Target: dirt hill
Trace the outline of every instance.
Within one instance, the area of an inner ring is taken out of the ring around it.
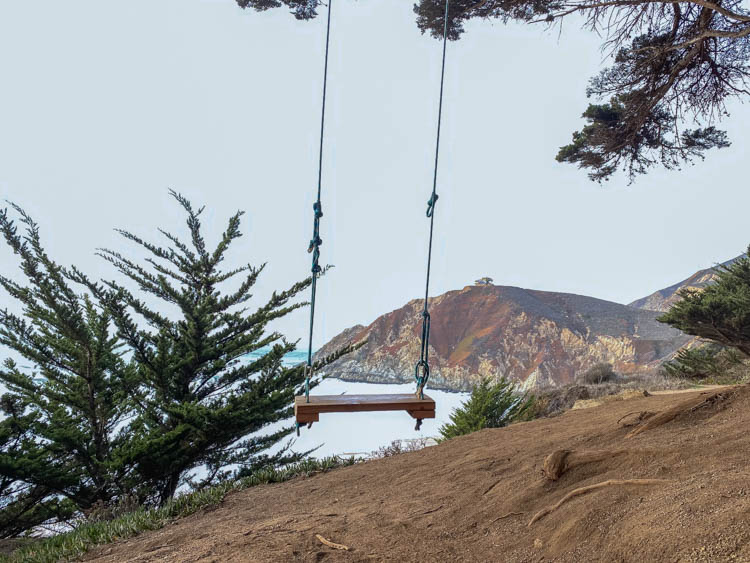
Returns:
[[[89,560],[105,563],[152,561],[341,562],[387,561],[474,562],[750,562],[750,435],[750,388],[746,386],[707,391],[643,397],[565,413],[561,416],[477,433],[430,448],[281,484],[258,487],[229,496],[218,509],[186,518],[165,529],[97,549]],[[317,536],[349,548],[345,551],[325,546]]]
[[[605,361],[614,364],[616,370],[625,374],[652,370],[689,340],[685,335],[656,321],[657,313],[580,295],[529,290],[513,287],[482,285],[449,292],[431,300],[430,307],[432,321],[430,345],[431,387],[466,391],[482,377],[503,374],[530,387],[546,384],[562,384],[571,382],[576,374],[599,362]],[[343,379],[373,382],[411,382],[420,347],[422,301],[414,300],[397,310],[380,317],[368,327],[358,326],[346,330],[321,349],[318,354],[325,355],[348,343],[367,340],[367,344],[354,353],[347,355],[325,370],[329,374]]]

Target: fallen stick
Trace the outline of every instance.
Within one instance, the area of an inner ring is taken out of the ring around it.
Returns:
[[[316,537],[320,542],[329,547],[338,550],[343,550],[348,551],[349,547],[345,545],[332,542],[328,540],[322,536],[316,533]]]
[[[495,519],[490,522],[490,524],[491,524],[500,520],[503,519],[516,515],[522,515],[526,513],[522,512],[510,512],[508,513]]]
[[[412,518],[417,516],[426,515],[436,512],[440,510],[445,506],[441,504],[438,507],[426,510],[427,511],[417,512],[408,515],[407,518]]]
[[[609,480],[596,484],[576,489],[570,492],[554,505],[545,508],[538,512],[531,520],[528,525],[529,528],[536,522],[547,515],[561,507],[565,503],[574,497],[579,496],[598,489],[610,486],[643,486],[669,483],[669,480],[653,479],[632,479],[630,480]]]
[[[707,397],[703,396],[707,393],[701,393],[698,397],[693,397],[674,406],[664,411],[657,413],[653,416],[648,418],[646,422],[628,433],[625,437],[627,439],[660,426],[668,423],[679,416],[688,412],[691,412],[703,406],[725,398],[724,393],[715,393]]]
[[[618,419],[617,424],[619,427],[620,422],[633,414],[637,414],[638,416],[635,421],[629,424],[622,424],[626,427],[629,426],[633,426],[654,415],[654,413],[647,411],[632,411]]]

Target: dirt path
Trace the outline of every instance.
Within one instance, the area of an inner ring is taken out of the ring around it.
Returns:
[[[725,388],[732,387],[731,385],[702,385],[698,387],[693,389],[664,390],[651,391],[650,393],[656,395],[668,395],[688,393],[693,393],[697,391],[707,391],[720,390]]]
[[[280,562],[293,561],[566,562],[750,562],[750,388],[744,387],[636,398],[497,430],[486,430],[417,452],[362,464],[305,479],[251,489],[228,497],[218,509],[191,516],[161,530],[98,549],[90,554],[90,560],[111,563],[151,561]],[[315,535],[350,548],[347,552],[324,545]],[[542,472],[555,462],[559,476],[553,481]],[[557,450],[557,456],[545,465],[546,457]],[[642,433],[625,437],[647,423]]]

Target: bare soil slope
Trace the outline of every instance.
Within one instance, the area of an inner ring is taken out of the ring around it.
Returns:
[[[89,557],[101,562],[147,561],[337,561],[605,562],[750,561],[750,388],[742,387],[636,398],[497,430],[486,430],[422,451],[366,463],[314,477],[250,489],[229,497],[219,508],[183,519],[165,529],[98,549]],[[346,551],[326,546],[315,535],[350,548]]]

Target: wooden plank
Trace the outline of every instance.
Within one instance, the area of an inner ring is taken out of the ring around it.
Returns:
[[[392,411],[434,412],[435,408],[434,400],[426,396],[421,400],[413,394],[350,395],[345,394],[341,395],[311,396],[308,403],[303,395],[295,398],[295,413],[298,418],[320,413],[349,412]]]
[[[312,422],[319,422],[319,414],[315,413],[296,413],[296,421],[300,423],[300,424],[304,423],[306,424]]]
[[[409,415],[416,419],[421,419],[434,418],[436,417],[435,410],[424,410],[412,411],[408,411]]]

